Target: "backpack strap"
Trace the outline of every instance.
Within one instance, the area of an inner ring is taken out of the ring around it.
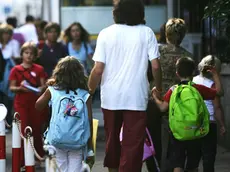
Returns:
[[[83,89],[77,89],[76,91],[78,95],[78,96],[83,97],[81,98],[85,101],[83,102],[87,102],[87,100],[88,100],[90,96],[89,92]]]

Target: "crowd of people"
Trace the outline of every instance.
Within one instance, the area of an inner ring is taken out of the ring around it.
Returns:
[[[62,74],[64,77],[72,75],[74,71],[76,74],[72,81],[79,80],[81,85],[85,78],[80,79],[79,77],[88,76],[92,65],[92,60],[93,50],[89,41],[89,34],[80,23],[72,23],[65,31],[61,31],[60,25],[56,23],[43,21],[32,16],[28,15],[23,26],[18,27],[16,17],[8,17],[5,23],[0,24],[0,66],[1,74],[0,89],[0,102],[4,104],[8,109],[8,113],[6,118],[7,124],[12,125],[12,110],[20,114],[21,123],[23,132],[26,126],[32,126],[35,143],[35,147],[39,154],[39,155],[44,156],[42,136],[50,121],[52,108],[45,108],[41,111],[35,110],[35,104],[39,97],[46,89],[46,81],[51,78],[54,70],[59,60],[69,55],[73,57],[77,61],[79,61],[79,66],[83,65],[83,76],[81,76],[81,69],[75,66],[69,74]],[[21,152],[21,165],[23,171],[24,169],[24,153],[22,147]],[[37,89],[35,92],[30,90],[24,85],[29,85]],[[80,86],[77,83],[76,89]],[[85,86],[83,89],[87,90]],[[39,166],[39,160],[37,165]]]
[[[8,18],[5,23],[0,25],[0,65],[1,75],[0,90],[1,94],[0,101],[8,107],[7,123],[12,124],[12,105],[15,111],[19,112],[22,124],[22,132],[27,125],[32,126],[35,143],[35,147],[40,155],[44,155],[43,146],[44,142],[55,146],[57,150],[57,166],[64,172],[79,172],[82,166],[83,159],[93,164],[92,131],[92,98],[98,85],[101,87],[101,105],[104,118],[104,124],[106,143],[104,165],[111,172],[141,172],[144,142],[146,137],[146,126],[150,134],[155,148],[157,161],[161,167],[162,152],[161,131],[162,118],[169,122],[168,129],[169,140],[167,158],[168,162],[167,167],[168,171],[180,172],[184,171],[197,172],[201,158],[203,158],[203,172],[214,172],[217,143],[217,122],[220,126],[220,136],[226,133],[223,110],[219,99],[224,93],[221,85],[220,76],[221,64],[219,59],[213,55],[205,56],[198,65],[194,62],[192,54],[180,46],[186,32],[186,25],[183,19],[176,18],[170,19],[161,26],[160,38],[158,42],[153,31],[145,25],[144,4],[139,0],[127,0],[125,1],[115,1],[113,10],[114,24],[102,30],[98,35],[95,53],[90,44],[89,34],[80,23],[74,22],[62,33],[61,29],[59,24],[34,19],[31,15],[26,17],[26,23],[18,28],[16,18],[12,17]],[[151,155],[146,161],[148,172],[154,172],[158,170],[154,159]],[[22,147],[21,152],[21,166],[23,171],[24,163]],[[122,145],[120,141],[121,127],[123,132]],[[43,133],[49,125],[49,127],[43,140]],[[87,147],[88,156],[82,148]],[[84,106],[78,103],[79,98]],[[95,63],[92,68],[92,58]]]

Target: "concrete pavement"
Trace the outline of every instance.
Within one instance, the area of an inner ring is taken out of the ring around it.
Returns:
[[[99,129],[99,136],[97,144],[96,161],[94,166],[92,172],[107,172],[107,168],[103,168],[103,161],[104,155],[105,143],[103,137],[103,130],[101,129]],[[228,151],[225,149],[221,147],[218,147],[218,151],[216,161],[216,172],[230,172],[230,151]],[[7,172],[11,172],[12,152],[12,137],[11,133],[8,133],[6,136],[6,146],[7,168]],[[43,169],[39,168],[41,169],[36,169],[36,172],[43,172],[45,171],[44,167]],[[144,164],[142,172],[147,172],[145,165],[146,164]]]
[[[230,172],[230,152],[225,149],[221,148],[223,147],[218,147],[218,150],[216,162],[216,172]],[[98,140],[97,147],[96,157],[96,161],[94,166],[92,172],[107,172],[107,168],[103,168],[103,161],[104,155],[105,143],[102,138],[99,139],[101,140]],[[11,159],[12,153],[12,148],[11,150],[12,141],[11,143],[12,137],[11,133],[8,133],[6,136],[6,148],[7,154],[6,153],[7,161],[7,172],[11,172],[11,167],[12,157]],[[44,167],[43,169],[39,168],[40,169],[36,169],[36,172],[43,172],[45,171]],[[147,172],[145,165],[144,163],[142,172]],[[100,137],[104,134],[102,133],[99,133]],[[103,130],[99,130],[99,131],[100,132]],[[202,171],[202,168],[201,169]]]

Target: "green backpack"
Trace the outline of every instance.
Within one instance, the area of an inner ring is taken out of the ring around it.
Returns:
[[[172,132],[174,137],[178,140],[184,141],[185,140],[192,140],[197,139],[203,137],[208,134],[209,130],[209,113],[207,108],[201,95],[200,94],[197,90],[197,89],[192,86],[194,83],[190,82],[189,81],[187,85],[181,84],[182,85],[177,85],[173,91],[170,99],[169,108],[169,126]]]

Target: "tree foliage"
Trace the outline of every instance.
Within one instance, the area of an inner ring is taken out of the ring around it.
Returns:
[[[204,18],[211,17],[216,21],[220,20],[224,22],[226,22],[226,24],[230,25],[230,0],[215,0],[214,2],[210,2],[205,8],[204,11],[205,15],[204,13]]]

